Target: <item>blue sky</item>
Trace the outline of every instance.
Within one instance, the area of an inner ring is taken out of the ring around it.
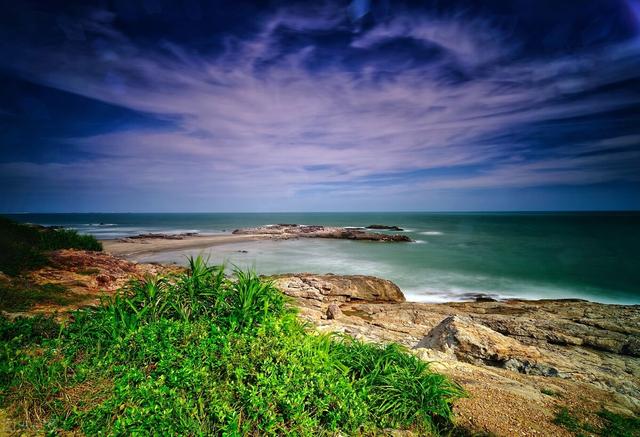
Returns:
[[[166,211],[528,210],[640,209],[640,0],[584,0],[432,1],[242,2],[133,0],[84,2],[14,2],[0,19],[0,212]]]

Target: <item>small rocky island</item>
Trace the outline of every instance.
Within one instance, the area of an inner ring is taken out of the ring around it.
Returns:
[[[345,239],[354,240],[389,242],[412,242],[411,238],[405,235],[375,233],[355,228],[334,227],[315,225],[287,224],[275,224],[256,227],[237,229],[233,231],[233,235],[264,235],[276,239],[311,238]]]

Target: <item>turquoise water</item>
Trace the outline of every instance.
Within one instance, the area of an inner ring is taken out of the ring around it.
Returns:
[[[220,246],[205,250],[173,252],[148,257],[142,260],[184,263],[186,255],[204,252],[214,261],[254,267],[261,273],[306,272],[346,274],[371,274],[392,280],[401,287],[410,300],[435,301],[465,299],[469,293],[483,293],[500,297],[547,298],[582,298],[601,302],[640,303],[640,212],[617,213],[290,213],[268,214],[22,214],[10,216],[21,221],[69,227],[107,239],[147,232],[178,232],[227,233],[236,228],[275,223],[294,223],[345,226],[364,226],[374,224],[400,225],[416,243],[401,244],[323,240],[264,241]]]

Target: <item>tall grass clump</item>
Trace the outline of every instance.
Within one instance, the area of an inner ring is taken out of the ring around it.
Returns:
[[[68,323],[58,327],[54,322],[17,320],[0,322],[0,401],[25,431],[78,432],[90,435],[152,434],[157,435],[373,435],[386,428],[400,428],[435,434],[451,427],[452,403],[463,394],[462,389],[398,346],[374,346],[350,339],[318,334],[300,322],[283,294],[270,282],[253,273],[235,269],[232,276],[226,276],[223,267],[211,266],[201,257],[191,259],[189,272],[165,278],[149,277],[133,282],[98,307],[76,312]]]
[[[4,217],[0,217],[0,271],[10,275],[15,275],[24,270],[36,268],[45,265],[47,261],[46,251],[71,248],[94,251],[102,251],[102,245],[92,236],[79,234],[73,230],[50,228],[19,223]]]

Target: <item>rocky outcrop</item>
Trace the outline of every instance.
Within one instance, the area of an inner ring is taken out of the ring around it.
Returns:
[[[407,235],[386,234],[370,232],[354,228],[331,227],[315,225],[281,224],[277,224],[251,228],[235,229],[232,234],[241,235],[267,235],[273,238],[283,239],[302,238],[319,238],[342,239],[387,242],[409,242],[413,241]]]
[[[384,279],[362,275],[334,275],[330,274],[320,275],[305,273],[276,275],[270,277],[276,286],[289,296],[299,299],[299,303],[303,303],[308,307],[318,309],[325,313],[330,303],[366,302],[385,303],[396,302],[394,303],[404,302],[405,298],[399,287],[392,282]]]
[[[454,315],[446,318],[436,326],[421,340],[413,347],[417,349],[422,348],[434,349],[448,354],[454,358],[474,364],[494,366],[505,368],[523,373],[547,376],[555,376],[559,373],[555,368],[539,363],[544,356],[536,347],[524,345],[517,340],[499,333],[483,325],[476,323],[468,317]]]
[[[503,390],[511,390],[516,379],[518,384],[517,396],[535,391],[531,388],[547,384],[564,387],[578,397],[587,391],[595,397],[612,400],[611,408],[622,408],[629,412],[640,413],[640,359],[637,352],[640,339],[640,306],[607,305],[577,300],[503,301],[460,302],[444,304],[406,303],[399,290],[391,282],[371,277],[298,274],[276,276],[275,283],[287,294],[295,298],[302,317],[311,322],[321,331],[339,332],[367,341],[383,343],[396,342],[411,348],[419,357],[439,363],[443,371],[462,377],[467,384],[476,384],[475,380],[464,376],[488,371],[501,373],[490,377]],[[333,309],[328,313],[329,305],[338,305],[339,312]],[[543,378],[546,383],[540,380],[523,378]],[[366,280],[353,280],[349,278],[366,278]]]
[[[373,224],[368,226],[364,229],[381,230],[402,231],[404,231],[404,229],[394,225],[389,225]]]
[[[154,239],[175,240],[182,240],[188,237],[191,237],[199,235],[197,232],[188,232],[184,233],[174,234],[152,233],[147,233],[135,235],[127,237],[121,239],[121,241],[140,240]]]

